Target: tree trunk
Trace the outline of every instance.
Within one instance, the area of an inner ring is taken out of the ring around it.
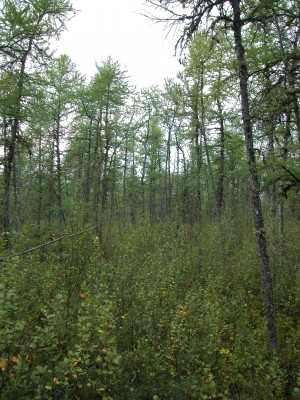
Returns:
[[[58,116],[56,122],[55,140],[56,148],[56,157],[57,179],[57,192],[56,199],[57,197],[58,215],[58,224],[59,236],[62,236],[63,232],[64,221],[64,217],[62,201],[62,179],[61,164],[60,143],[60,116]]]
[[[266,321],[268,341],[269,347],[271,351],[278,348],[278,344],[276,323],[273,299],[273,290],[269,262],[263,216],[260,195],[260,187],[258,174],[253,143],[253,135],[250,114],[248,91],[248,72],[245,57],[245,52],[242,40],[242,27],[240,5],[240,0],[231,0],[233,11],[233,24],[235,48],[238,64],[243,125],[244,135],[251,186],[252,204],[258,248],[261,266],[264,303],[264,308]]]
[[[4,190],[3,213],[3,230],[5,233],[9,232],[10,226],[10,200],[11,182],[12,172],[13,174],[15,156],[17,143],[17,138],[19,130],[20,122],[21,98],[22,100],[24,74],[23,67],[20,75],[19,90],[18,103],[16,107],[16,114],[13,120],[11,131],[11,136],[6,138],[7,144],[7,151],[4,163]],[[24,64],[24,70],[25,68],[25,62]],[[7,246],[9,245],[7,240]]]
[[[280,271],[279,275],[283,276],[282,275],[284,269],[285,263],[285,252],[286,254],[285,247],[285,225],[284,214],[285,196],[284,189],[282,186],[279,191],[279,228],[280,250]],[[288,157],[288,147],[291,136],[290,126],[291,122],[291,114],[289,110],[286,113],[286,124],[284,134],[284,143],[281,156],[282,160],[286,162]]]
[[[109,104],[108,101],[105,107],[104,128],[105,142],[104,146],[103,161],[103,170],[101,188],[101,201],[102,215],[103,215],[107,204],[108,184],[108,177],[109,157],[110,143],[111,141],[109,127]],[[108,87],[108,97],[110,92],[110,87]]]
[[[197,80],[195,84],[194,91],[191,95],[192,120],[194,127],[194,144],[195,148],[196,172],[196,184],[197,188],[196,197],[196,216],[190,215],[190,223],[196,222],[201,223],[201,207],[202,203],[201,192],[201,180],[202,158],[202,142],[201,127],[201,123],[199,117],[199,97],[200,87],[201,73],[200,66],[197,70]],[[191,214],[191,209],[189,213]]]
[[[147,130],[144,145],[144,156],[142,166],[141,182],[142,198],[142,216],[144,219],[145,215],[145,182],[146,170],[146,166],[148,155],[148,149],[147,149],[149,137],[151,132],[151,127],[150,125],[151,119],[150,120],[151,112],[150,106],[148,110],[149,117],[147,121]]]
[[[14,110],[15,110],[14,116],[11,128],[11,136],[8,140],[7,153],[7,157],[5,158],[4,169],[4,190],[3,213],[3,232],[9,232],[10,226],[10,199],[11,179],[12,175],[18,136],[20,128],[20,114],[22,106],[22,101],[24,89],[26,64],[28,57],[31,52],[33,43],[33,39],[29,39],[28,47],[21,59],[20,71],[17,86],[17,99]],[[10,246],[8,240],[6,240],[6,247]]]
[[[41,228],[42,214],[43,191],[42,186],[42,137],[41,133],[39,133],[38,144],[38,195],[37,216],[37,236],[40,237]]]
[[[135,185],[134,181],[135,182],[134,178],[136,174],[135,167],[135,154],[134,151],[132,157],[131,176],[132,183],[131,194],[131,206],[130,208],[131,222],[134,227],[136,227],[137,218],[136,213],[136,202]]]
[[[220,155],[218,179],[218,183],[216,197],[217,195],[216,204],[216,212],[217,220],[218,224],[220,224],[222,215],[223,197],[224,185],[224,180],[225,158],[225,131],[223,113],[220,99],[218,98],[217,100],[218,112],[220,120]]]
[[[14,233],[17,234],[20,224],[20,215],[21,211],[20,198],[20,179],[21,171],[20,158],[18,152],[14,162],[13,171],[13,180],[14,202]]]
[[[171,185],[171,133],[172,127],[171,125],[168,129],[167,146],[167,155],[165,169],[165,218],[169,218],[171,213],[171,190],[172,192]]]
[[[88,204],[90,200],[91,174],[91,154],[92,134],[92,125],[93,121],[90,117],[90,121],[88,131],[88,158],[86,170],[86,175],[84,184],[84,188],[83,192],[84,200]]]

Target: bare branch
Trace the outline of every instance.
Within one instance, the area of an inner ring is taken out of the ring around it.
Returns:
[[[20,256],[24,255],[39,249],[45,247],[54,243],[62,240],[66,238],[69,238],[77,236],[94,230],[98,228],[100,226],[98,225],[95,226],[79,232],[70,234],[66,234],[58,238],[47,242],[32,248],[26,250],[17,254],[13,255],[12,255],[1,260],[0,261],[1,263],[5,263],[7,260]]]

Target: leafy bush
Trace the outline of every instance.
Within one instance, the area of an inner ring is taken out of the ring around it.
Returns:
[[[95,236],[87,236],[75,242],[66,241],[62,253],[34,254],[7,264],[1,269],[0,284],[0,398],[4,400],[49,399],[146,399],[263,399],[299,398],[299,367],[300,361],[298,312],[300,300],[298,279],[285,293],[277,284],[275,294],[281,353],[273,356],[268,353],[260,285],[259,268],[254,241],[232,243],[235,237],[229,234],[220,248],[220,233],[212,227],[196,242],[191,239],[187,229],[177,235],[171,225],[164,230],[161,226],[145,227],[120,232],[112,229],[105,250]],[[108,250],[113,242],[113,252]]]

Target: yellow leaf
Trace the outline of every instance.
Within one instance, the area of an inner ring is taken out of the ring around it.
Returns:
[[[99,244],[99,237],[97,236],[96,235],[93,239],[93,244],[95,245]]]
[[[71,365],[72,363],[74,367],[75,366],[81,361],[81,358],[75,359],[77,358],[73,358],[71,361]]]
[[[222,348],[219,352],[221,353],[219,354],[226,355],[230,354],[230,349]]]
[[[11,359],[14,363],[19,364],[20,362],[20,358],[15,356],[11,357]]]
[[[0,368],[1,370],[5,370],[5,368],[7,365],[7,360],[5,359],[3,360],[1,360],[0,363]]]

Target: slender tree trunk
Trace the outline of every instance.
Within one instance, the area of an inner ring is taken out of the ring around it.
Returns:
[[[11,178],[13,173],[17,142],[17,138],[19,131],[20,121],[21,99],[22,99],[24,75],[19,78],[23,80],[19,85],[19,94],[18,103],[16,108],[16,112],[11,129],[11,136],[7,138],[7,153],[4,162],[4,185],[3,218],[3,231],[8,234],[10,227],[10,205],[11,183]],[[9,241],[6,239],[7,247],[9,246]],[[24,66],[25,69],[25,63]]]
[[[9,145],[8,148],[7,155],[5,156],[4,165],[4,188],[3,211],[3,230],[8,239],[8,236],[10,225],[10,186],[11,180],[12,164],[14,157],[14,146]],[[7,241],[7,246],[8,244],[8,240]]]
[[[196,193],[196,210],[195,221],[199,223],[201,222],[201,210],[202,206],[201,185],[201,180],[202,158],[202,136],[200,132],[200,122],[197,114],[197,119],[195,127],[195,134],[194,138],[196,155],[196,180],[197,184]]]
[[[84,188],[84,201],[87,203],[89,203],[90,199],[90,195],[91,177],[91,154],[92,134],[92,120],[90,117],[90,121],[88,131],[88,158],[86,172]]]
[[[224,123],[223,112],[220,99],[217,99],[218,112],[220,120],[220,152],[219,169],[218,173],[219,177],[216,196],[217,198],[216,203],[216,207],[217,221],[220,225],[222,214],[223,199],[224,183],[225,158],[225,128]]]
[[[171,127],[168,128],[167,147],[167,155],[165,169],[165,216],[163,217],[167,218],[170,217],[171,209],[171,131]]]
[[[201,191],[201,180],[202,158],[202,143],[201,126],[201,122],[199,118],[199,99],[201,76],[201,71],[199,66],[197,69],[197,79],[192,91],[191,96],[192,120],[194,127],[194,145],[195,149],[196,173],[196,184],[197,188],[196,197],[196,213],[195,218],[191,215],[190,216],[190,223],[192,223],[191,219],[195,219],[195,223],[196,222],[201,223],[201,208],[202,204]],[[189,193],[186,191],[186,195]],[[190,214],[192,213],[190,209]]]
[[[109,150],[110,148],[109,143],[109,139],[106,139],[106,143],[104,147],[103,167],[103,171],[101,187],[101,204],[102,212],[104,212],[107,203],[108,183],[108,174],[109,154]]]
[[[186,165],[185,154],[178,137],[178,132],[176,129],[175,133],[176,149],[176,221],[180,221],[179,220],[181,216],[181,212],[180,210],[184,207],[181,203],[181,191],[185,191],[186,181]],[[182,155],[183,167],[183,174],[180,168],[180,151]],[[183,189],[180,184],[182,181]],[[182,175],[183,177],[183,183],[182,180]]]
[[[112,182],[110,192],[110,222],[112,223],[114,219],[115,215],[115,210],[117,201],[116,194],[116,183],[117,177],[116,179],[117,161],[117,155],[116,148],[112,157],[112,164],[111,168],[112,174]]]
[[[286,248],[285,241],[285,222],[284,215],[285,197],[284,188],[281,186],[279,194],[279,227],[280,249],[280,275],[282,275],[284,269],[285,263]],[[287,161],[288,155],[288,146],[291,136],[290,128],[291,120],[291,114],[289,110],[287,110],[286,115],[286,124],[284,134],[284,143],[282,151],[281,157],[283,161]]]
[[[148,202],[149,210],[149,215],[150,223],[152,224],[154,223],[155,207],[155,183],[153,175],[154,170],[153,163],[152,161],[151,163],[150,169],[149,188],[149,204]]]
[[[212,192],[213,196],[213,201],[214,207],[210,207],[210,208],[215,209],[215,216],[218,222],[217,203],[217,193],[216,188],[215,181],[212,168],[208,146],[206,134],[204,127],[202,130],[203,140],[204,138],[204,144],[206,157],[208,168],[209,175],[211,183]]]
[[[39,238],[41,230],[42,209],[42,202],[43,198],[42,193],[42,138],[41,134],[39,134],[38,143],[38,196],[37,217],[37,234]]]
[[[108,175],[109,157],[110,143],[109,120],[109,106],[108,101],[105,108],[104,125],[105,142],[104,146],[103,165],[102,185],[101,186],[102,191],[101,192],[101,199],[102,217],[104,214],[107,202],[108,186]],[[108,86],[108,97],[110,92],[110,88]]]
[[[273,183],[269,186],[268,190],[268,194],[270,207],[269,219],[270,219],[271,234],[272,234],[274,222],[276,214],[276,185],[277,184]],[[273,156],[274,158],[274,142],[275,122],[273,117],[271,115],[271,122],[268,122],[266,127],[267,135],[267,156],[272,158]],[[271,89],[271,83],[269,77],[269,73],[267,76],[267,90],[270,91]],[[274,166],[270,165],[272,166],[268,166],[269,171],[272,173],[274,172]]]
[[[133,151],[133,156],[131,170],[131,179],[133,183],[131,194],[131,221],[133,226],[136,227],[137,218],[136,213],[136,200],[135,185],[134,183],[136,174],[135,167],[135,154]]]
[[[269,211],[270,236],[270,254],[271,266],[274,262],[276,251],[274,232],[275,232],[275,228],[274,223],[275,225],[276,211],[277,206],[276,199],[276,183],[271,183],[268,189]],[[275,124],[272,122],[268,129],[268,142],[267,153],[269,157],[274,157],[274,138]],[[270,173],[274,172],[274,166],[270,165],[272,166],[268,166]],[[275,278],[277,274],[276,267],[274,271]]]
[[[22,106],[22,100],[24,91],[25,77],[25,72],[27,60],[32,48],[33,43],[33,39],[29,39],[28,47],[23,56],[21,60],[21,64],[20,69],[17,86],[17,100],[15,106],[15,111],[13,120],[11,128],[11,136],[8,140],[7,153],[7,157],[5,158],[4,169],[4,190],[3,213],[3,232],[9,232],[10,226],[10,201],[11,179],[12,175],[18,136],[20,128],[20,114]],[[6,240],[6,246],[9,247],[9,242],[10,241]]]
[[[293,94],[292,97],[293,109],[295,117],[296,129],[297,129],[298,143],[300,146],[300,110],[296,93],[296,89],[294,83],[295,82],[291,82],[292,90]]]
[[[61,165],[60,142],[60,133],[61,125],[60,116],[58,116],[56,120],[55,140],[56,148],[56,158],[57,180],[57,194],[56,194],[58,210],[58,224],[59,236],[62,236],[63,232],[63,228],[65,220],[63,211],[62,188],[62,170]]]
[[[21,171],[20,158],[18,152],[15,158],[14,166],[13,171],[13,180],[14,202],[14,231],[15,235],[18,232],[20,224],[20,215],[21,211],[20,198],[20,179]]]
[[[141,184],[142,196],[142,216],[145,217],[145,180],[146,170],[146,166],[148,155],[147,147],[150,133],[151,129],[150,122],[151,122],[150,115],[151,111],[149,106],[149,112],[148,110],[149,116],[147,123],[147,131],[144,144],[144,156],[142,166]]]
[[[102,229],[103,231],[103,226],[102,216],[100,216],[100,193],[102,185],[103,156],[103,145],[101,136],[102,128],[102,109],[100,109],[100,115],[97,124],[96,137],[96,141],[94,149],[94,154],[93,167],[91,173],[91,180],[95,177],[94,182],[94,217],[95,225],[97,226],[96,230],[96,234],[99,238],[99,241],[102,242],[103,240],[103,236]]]
[[[257,241],[261,266],[265,314],[269,347],[271,351],[278,348],[277,330],[273,298],[273,290],[269,262],[266,237],[264,225],[264,221],[260,197],[260,187],[253,143],[253,135],[250,114],[248,90],[248,72],[245,57],[245,52],[242,40],[242,27],[240,5],[240,0],[231,0],[233,11],[233,24],[235,47],[238,64],[243,125],[244,135],[251,186],[252,203],[255,225]]]
[[[125,135],[125,148],[124,163],[123,182],[123,192],[122,211],[122,220],[124,226],[125,224],[125,223],[127,212],[127,178],[128,158],[128,132],[126,132]]]
[[[54,137],[51,142],[50,157],[49,174],[49,200],[47,209],[48,211],[48,222],[49,228],[50,228],[52,224],[53,208],[54,204],[55,204],[56,198],[54,187],[55,178],[54,177],[54,173],[55,153],[55,142]]]
[[[158,195],[160,207],[160,219],[161,221],[165,220],[163,218],[165,210],[165,206],[164,187],[164,172],[162,166],[162,162],[160,152],[158,149],[158,176],[159,176],[158,180],[155,179],[156,182],[157,180],[157,184],[155,188],[155,192],[154,193],[156,198],[157,192],[157,187],[158,189]],[[154,215],[156,215],[155,208],[154,206]]]
[[[280,271],[279,276],[283,276],[282,275],[284,269],[285,261],[285,234],[284,213],[284,197],[283,193],[280,193],[279,198],[279,211],[278,215],[279,219],[279,228],[280,248]]]
[[[204,63],[202,60],[201,65],[201,69],[199,74],[200,76],[200,105],[201,125],[200,123],[201,130],[201,134],[203,138],[206,157],[208,167],[209,175],[211,181],[212,193],[213,193],[214,207],[211,208],[216,210],[215,211],[215,215],[217,216],[217,210],[216,212],[217,204],[217,195],[215,181],[212,168],[208,146],[206,132],[205,121],[205,117],[204,94]]]
[[[145,158],[147,157],[144,157],[144,160],[142,168],[141,184],[141,188],[142,206],[142,216],[144,219],[145,215]]]

